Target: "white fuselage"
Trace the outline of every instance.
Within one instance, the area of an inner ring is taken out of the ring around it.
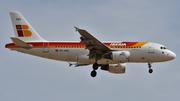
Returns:
[[[55,60],[71,62],[77,62],[87,64],[91,64],[95,63],[95,59],[89,59],[88,53],[89,55],[89,50],[84,48],[84,47],[77,48],[65,47],[57,47],[53,48],[49,47],[44,47],[42,48],[34,48],[30,49],[18,48],[10,48],[10,49],[25,53],[41,57]],[[163,45],[155,43],[148,42],[148,43],[139,48],[133,48],[129,47],[125,48],[111,48],[112,50],[119,51],[129,51],[130,53],[130,58],[128,62],[144,62],[148,63],[157,62],[161,62],[170,60],[174,59],[176,55],[171,51],[165,48]],[[98,64],[117,64],[117,62],[110,59],[102,58],[98,60]]]

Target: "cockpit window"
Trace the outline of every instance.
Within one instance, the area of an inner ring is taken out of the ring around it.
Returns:
[[[160,47],[160,49],[168,49],[165,47]]]

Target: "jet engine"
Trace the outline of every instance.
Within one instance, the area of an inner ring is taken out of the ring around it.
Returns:
[[[113,64],[103,65],[101,66],[101,70],[109,71],[111,73],[117,74],[121,74],[125,73],[126,68],[126,64],[124,63],[120,63],[118,64]]]
[[[113,51],[109,53],[104,55],[104,58],[110,59],[114,61],[114,62],[121,63],[128,62],[130,58],[130,52],[128,51]]]

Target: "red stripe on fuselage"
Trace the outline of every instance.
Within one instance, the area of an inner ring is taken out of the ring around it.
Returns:
[[[51,47],[64,46],[85,46],[84,43],[80,42],[49,42],[49,45],[50,49]],[[34,48],[43,48],[43,43],[48,43],[48,42],[27,42],[27,44],[31,44]],[[139,42],[120,42],[118,43],[126,44],[126,46],[132,46],[138,43]],[[16,47],[14,43],[10,43],[5,45],[7,46],[5,47],[10,48],[17,48],[17,45]],[[104,42],[105,45],[109,47],[110,45],[111,44],[115,42]]]

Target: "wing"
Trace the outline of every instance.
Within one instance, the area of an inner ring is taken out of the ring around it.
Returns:
[[[89,58],[92,58],[96,56],[96,58],[101,58],[101,57],[103,54],[108,52],[111,51],[110,48],[109,48],[104,44],[97,39],[85,30],[84,29],[80,29],[76,27],[75,26],[77,32],[78,31],[80,33],[81,37],[80,36],[81,42],[83,42],[85,45],[87,50],[88,48],[90,52],[89,53]]]
[[[84,66],[90,65],[91,64],[86,64],[78,62],[76,63],[70,63],[69,61],[69,67],[72,67],[70,66],[75,65],[75,67]]]

